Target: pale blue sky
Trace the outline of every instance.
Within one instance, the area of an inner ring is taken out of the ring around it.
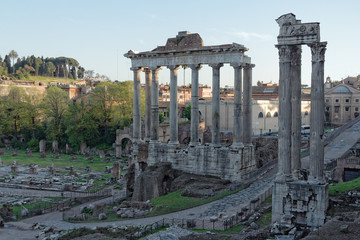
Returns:
[[[273,81],[278,83],[278,54],[275,46],[279,28],[274,19],[283,14],[291,12],[304,22],[320,22],[321,40],[328,42],[328,49],[326,53],[325,74],[335,80],[360,74],[360,49],[358,43],[360,39],[360,1],[352,0],[337,1],[333,0],[272,1],[260,0],[243,1],[239,0],[184,0],[180,1],[110,0],[64,0],[60,1],[40,0],[24,0],[10,1],[1,0],[1,24],[0,53],[2,57],[13,49],[21,56],[31,55],[49,57],[67,56],[77,59],[83,67],[108,76],[114,81],[118,77],[120,81],[132,79],[132,73],[129,69],[131,61],[122,56],[129,50],[147,51],[166,43],[167,38],[176,36],[177,32],[186,30],[201,35],[205,45],[225,44],[234,42],[242,44],[249,48],[248,54],[256,66],[253,70],[253,84],[259,80],[266,82]],[[303,46],[303,64],[302,83],[310,84],[311,57],[309,48]],[[224,66],[221,71],[221,85],[233,85],[233,72],[229,66]],[[200,79],[202,84],[211,84],[211,71],[206,65],[200,73]],[[169,82],[169,70],[161,70],[160,83]],[[190,71],[186,70],[185,79],[187,85],[190,81]],[[183,83],[183,70],[179,70],[179,83]]]

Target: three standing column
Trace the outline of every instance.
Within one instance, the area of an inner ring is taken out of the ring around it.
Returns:
[[[291,46],[285,45],[279,45],[277,46],[279,53],[279,70],[280,68],[279,77],[279,120],[278,156],[278,177],[282,179],[286,176],[289,176],[291,173],[291,119],[292,115],[291,96],[291,55]]]
[[[242,93],[242,69],[243,67],[241,63],[232,63],[230,64],[234,69],[234,119],[233,140],[233,147],[243,147],[243,124]]]
[[[190,65],[188,66],[192,69],[191,88],[191,139],[190,146],[195,146],[199,144],[199,134],[198,129],[199,131],[199,108],[198,104],[199,98],[199,70],[202,66],[199,64],[193,64],[195,65]]]
[[[243,130],[243,139],[244,145],[249,146],[253,145],[252,144],[252,68],[256,65],[252,64],[245,64],[244,67],[244,86],[243,97],[244,95],[243,102],[243,126],[245,126]]]
[[[174,144],[178,144],[178,110],[177,91],[177,80],[178,80],[177,76],[177,72],[180,67],[181,66],[176,65],[174,66],[167,66],[170,70],[170,121],[170,143]]]
[[[149,67],[152,72],[151,96],[151,141],[158,141],[158,137],[159,117],[159,89],[158,91],[159,83],[159,73],[160,67]]]
[[[146,83],[145,88],[145,141],[149,141],[151,136],[151,99],[152,92],[151,88],[152,84],[152,72],[150,69],[146,68],[145,71],[145,79]]]
[[[133,138],[135,142],[140,141],[141,137],[141,92],[140,77],[140,73],[142,69],[143,68],[133,68],[130,70],[133,70],[134,74],[134,76],[133,85],[134,83],[133,90]]]
[[[220,68],[224,65],[221,63],[217,64],[210,64],[213,70],[212,85],[213,96],[212,97],[212,144],[215,148],[216,147],[220,146]]]
[[[309,180],[310,180],[322,183],[324,180],[323,176],[324,156],[324,144],[323,140],[324,128],[324,66],[326,46],[328,44],[325,42],[322,42],[309,45],[311,48],[312,58],[311,93],[311,104],[310,127],[311,125],[310,134],[310,173]]]

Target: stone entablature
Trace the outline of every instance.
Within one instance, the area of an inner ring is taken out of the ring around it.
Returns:
[[[247,57],[244,52],[249,50],[242,45],[235,43],[231,44],[211,46],[204,46],[200,48],[189,49],[179,50],[157,51],[153,51],[143,52],[137,53],[131,50],[127,54],[123,55],[131,59],[133,68],[139,67],[145,67],[170,66],[200,64],[209,64],[207,65],[222,63],[236,63],[251,64],[251,58]]]

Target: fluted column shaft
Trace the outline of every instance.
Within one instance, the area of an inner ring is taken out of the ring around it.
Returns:
[[[292,93],[291,100],[292,113],[291,148],[291,172],[297,174],[296,172],[301,169],[301,160],[300,156],[301,144],[301,45],[297,45],[292,47],[291,52],[291,81],[292,87],[291,95]]]
[[[291,47],[286,45],[278,45],[277,47],[279,51],[279,70],[280,68],[279,77],[279,115],[278,119],[279,123],[278,154],[278,172],[279,176],[289,175],[291,172],[291,125],[292,107],[290,103],[291,101],[291,78],[290,74],[291,70]]]
[[[252,145],[252,92],[252,68],[256,65],[250,64],[246,64],[244,67],[244,78],[243,87],[244,85],[243,94],[244,98],[243,99],[243,139],[244,145],[248,145],[246,146]]]
[[[221,63],[219,64],[213,64],[209,66],[211,66],[213,70],[212,83],[212,142],[213,146],[220,146],[220,68],[224,65]]]
[[[195,146],[199,144],[199,131],[198,133],[199,127],[199,108],[198,104],[199,98],[199,70],[201,67],[201,65],[197,65],[193,64],[195,65],[189,65],[192,71],[191,80],[191,140],[190,144],[191,146]]]
[[[180,67],[181,66],[167,66],[170,70],[170,142],[176,144],[178,144],[178,110],[177,91],[177,81],[178,79],[177,72]]]
[[[312,57],[311,91],[311,106],[310,123],[311,127],[310,132],[310,174],[309,179],[314,181],[323,182],[324,154],[324,144],[323,140],[324,128],[324,66],[326,46],[328,44],[325,42],[310,45],[311,49]]]
[[[140,76],[141,68],[132,68],[134,75],[133,84],[134,82],[133,89],[133,139],[138,142],[141,138],[141,93]]]
[[[151,67],[152,74],[151,95],[151,140],[154,141],[158,141],[158,137],[159,119],[159,89],[158,91],[159,83],[159,73],[160,67]]]
[[[145,82],[146,80],[145,89],[145,141],[149,141],[150,140],[151,132],[151,94],[152,76],[152,72],[150,69],[146,68],[145,71]]]
[[[233,146],[236,147],[242,147],[243,145],[243,122],[242,101],[242,65],[239,63],[231,64],[231,65],[234,69],[234,119],[233,140]]]

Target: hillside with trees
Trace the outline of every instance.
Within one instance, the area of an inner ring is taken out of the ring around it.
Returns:
[[[76,59],[67,57],[45,57],[35,57],[34,55],[20,58],[18,54],[15,50],[11,50],[9,54],[5,55],[4,60],[0,55],[0,75],[5,76],[11,76],[15,79],[28,79],[32,76],[38,76],[53,77],[69,79],[80,79],[84,78],[85,70],[79,63]]]

